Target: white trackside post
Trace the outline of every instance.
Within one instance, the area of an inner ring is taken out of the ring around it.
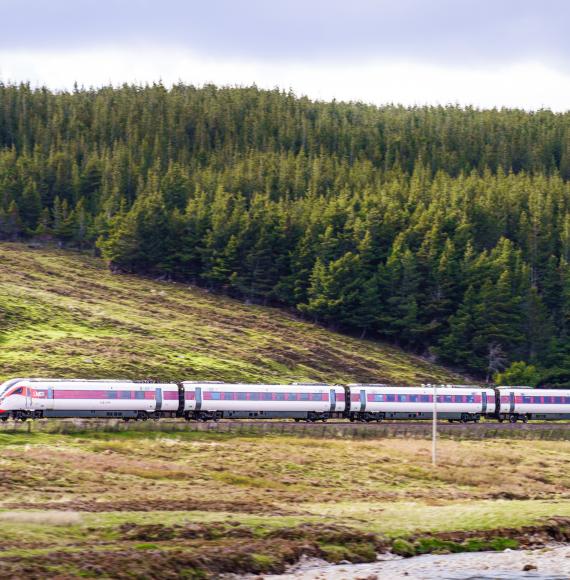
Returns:
[[[437,463],[436,449],[437,435],[437,388],[436,384],[433,384],[433,411],[432,434],[432,463],[434,467]]]

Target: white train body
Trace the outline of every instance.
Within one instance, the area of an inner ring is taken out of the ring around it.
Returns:
[[[19,378],[10,380],[0,385],[0,420],[51,417],[99,417],[131,419],[157,418],[165,416],[199,420],[236,419],[268,419],[275,418],[313,421],[331,418],[347,418],[353,421],[410,420],[432,419],[434,407],[432,386],[401,386],[381,384],[352,384],[346,387],[326,384],[258,384],[186,381],[180,385],[173,383],[149,383],[132,381]],[[478,421],[481,416],[514,422],[532,419],[570,419],[570,390],[538,389],[515,387],[481,388],[477,386],[438,385],[436,389],[437,395],[436,406],[438,417],[452,421]]]
[[[175,383],[141,383],[130,381],[96,380],[18,379],[14,379],[0,386],[0,418],[5,418],[10,415],[21,418],[28,417],[146,417],[167,412],[177,413],[179,405],[179,389]]]
[[[404,387],[391,385],[373,384],[350,384],[350,419],[356,420],[409,419],[425,419],[432,418],[434,407],[433,395],[435,390],[431,387]],[[496,409],[495,393],[494,389],[483,389],[476,386],[438,386],[436,406],[438,416],[451,420],[476,421],[483,415],[494,414]]]
[[[333,416],[341,416],[345,410],[345,390],[343,386],[320,384],[242,384],[198,382],[187,381],[182,383],[184,394],[184,415],[188,418],[270,418],[323,419]]]
[[[526,420],[531,419],[570,419],[570,390],[554,389],[536,389],[525,387],[498,387],[499,397],[498,415],[500,420],[508,419],[514,422],[518,419]]]

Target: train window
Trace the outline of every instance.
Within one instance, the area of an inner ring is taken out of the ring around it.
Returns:
[[[13,394],[15,395],[19,394],[23,394],[23,387],[19,387],[21,388],[16,389]]]
[[[135,398],[140,400],[145,398],[145,393],[142,391],[136,391],[135,394]]]
[[[263,393],[263,400],[268,401],[272,400],[272,393]]]
[[[389,402],[394,402],[395,400],[395,395],[393,394],[387,394],[386,396],[386,400]]]
[[[124,391],[120,391],[121,398],[124,399],[130,399],[131,397],[131,393],[130,391],[126,391],[122,390]]]
[[[431,395],[421,395],[420,398],[421,402],[430,402],[431,397],[429,396]]]
[[[556,405],[557,404],[562,404],[562,397],[554,397]]]
[[[398,397],[399,402],[406,402],[407,400],[407,396],[402,394],[401,393]]]
[[[309,399],[309,393],[301,393],[301,400],[304,401],[308,401]],[[358,399],[359,398],[355,399],[358,400]]]
[[[244,392],[238,392],[238,400],[246,400],[246,393]]]
[[[281,401],[285,400],[285,393],[276,393],[276,400]]]
[[[254,392],[250,393],[250,400],[254,400],[257,401],[261,400],[261,393],[257,392]]]
[[[221,398],[221,393],[219,392],[211,392],[211,396],[212,400],[220,400]]]
[[[474,403],[474,395],[466,395],[466,402],[469,403]]]
[[[118,392],[110,390],[112,391],[108,391],[107,396],[107,398],[112,399],[116,399],[117,397],[117,393]]]

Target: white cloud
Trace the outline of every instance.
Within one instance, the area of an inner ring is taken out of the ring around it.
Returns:
[[[44,84],[54,89],[71,88],[74,82],[87,86],[133,82],[143,83],[161,80],[166,84],[181,81],[198,85],[209,82],[221,85],[249,85],[253,83],[265,88],[279,87],[320,99],[357,100],[378,104],[391,102],[409,105],[457,103],[482,107],[520,107],[528,109],[550,108],[558,111],[569,110],[570,76],[537,62],[523,62],[491,68],[458,68],[415,62],[376,60],[351,63],[272,62],[237,59],[205,58],[181,49],[152,48],[140,46],[127,49],[120,47],[69,52],[25,51],[0,50],[0,79],[6,82],[30,81],[34,86]]]

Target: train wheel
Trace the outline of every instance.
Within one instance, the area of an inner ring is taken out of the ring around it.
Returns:
[[[300,422],[300,418],[294,418],[294,420],[296,423]]]
[[[518,421],[518,417],[515,415],[511,415],[509,419],[510,423],[516,423]]]
[[[522,422],[524,423],[528,423],[528,417],[524,416],[522,418]]]
[[[498,421],[499,423],[503,423],[504,422],[504,418],[500,417],[499,416]]]

